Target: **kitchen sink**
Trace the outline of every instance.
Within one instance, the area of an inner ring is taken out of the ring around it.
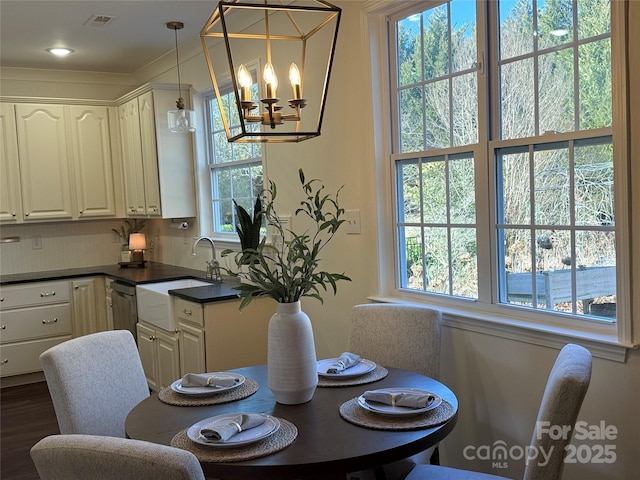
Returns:
[[[177,323],[174,317],[174,308],[175,298],[167,293],[172,290],[211,285],[212,283],[194,279],[181,279],[170,281],[139,285],[136,286],[136,294],[138,319],[144,321],[168,331],[175,331],[177,328]]]

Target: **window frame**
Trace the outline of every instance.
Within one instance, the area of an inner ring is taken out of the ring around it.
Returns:
[[[203,181],[201,179],[201,185],[207,185],[207,190],[205,200],[208,206],[203,209],[208,218],[203,223],[213,239],[231,244],[240,244],[239,238],[235,231],[228,232],[216,231],[216,224],[222,222],[216,218],[218,208],[214,204],[214,192],[218,187],[213,183],[214,172],[230,165],[237,167],[256,165],[258,162],[257,157],[220,163],[214,163],[214,147],[212,139],[213,135],[209,105],[219,106],[215,91],[211,89],[201,95],[204,132],[204,166],[199,173],[207,178]],[[245,148],[261,148],[260,162],[262,167],[263,185],[267,180],[266,169],[266,150],[263,144],[233,144],[231,146],[239,145]],[[261,60],[258,59],[247,63],[246,66],[255,78],[259,79]],[[231,78],[221,79],[221,94],[228,94],[233,93]],[[256,79],[259,93],[261,92],[260,82]]]
[[[495,145],[487,139],[485,148],[479,145],[476,149],[476,206],[478,218],[484,217],[490,220],[478,224],[478,251],[491,252],[488,256],[480,255],[478,259],[478,275],[482,278],[490,277],[492,286],[489,292],[479,291],[477,300],[420,293],[399,288],[397,243],[395,201],[397,197],[395,166],[397,140],[388,119],[398,114],[391,98],[393,86],[394,53],[390,51],[388,33],[394,20],[425,9],[431,5],[390,5],[372,1],[364,5],[371,48],[372,93],[375,99],[382,100],[382,105],[374,107],[374,129],[378,140],[373,144],[378,168],[378,185],[384,193],[378,200],[381,226],[380,252],[394,251],[394,255],[380,255],[379,294],[370,298],[382,301],[406,301],[437,306],[443,310],[447,322],[458,327],[546,345],[556,345],[571,339],[581,339],[592,346],[599,356],[624,361],[624,350],[634,346],[631,333],[630,264],[625,259],[630,259],[629,212],[629,167],[628,136],[629,122],[627,109],[626,20],[624,2],[611,1],[611,48],[612,54],[613,114],[618,120],[611,129],[614,146],[614,169],[617,261],[616,266],[618,307],[617,320],[613,325],[593,323],[584,318],[574,319],[565,315],[560,316],[541,311],[527,312],[517,307],[497,304],[496,235],[490,233],[496,226],[495,201],[496,178],[495,166],[489,152]],[[478,59],[482,70],[480,77],[497,74],[495,61],[488,69],[483,64],[486,57],[483,45],[478,45]],[[478,15],[482,15],[482,1],[476,1]],[[479,119],[488,118],[489,112],[479,111]],[[490,122],[479,122],[484,126],[497,124],[495,118]],[[479,38],[486,38],[488,32],[478,30]],[[484,90],[478,81],[478,95],[484,95]],[[486,132],[479,132],[479,138],[489,138]],[[408,158],[417,154],[401,154]],[[486,105],[486,99],[480,99],[481,103]],[[444,2],[433,2],[434,6]]]

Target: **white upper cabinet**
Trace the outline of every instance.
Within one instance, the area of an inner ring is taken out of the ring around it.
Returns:
[[[190,134],[173,134],[168,130],[167,111],[175,108],[175,102],[178,96],[178,87],[171,85],[146,85],[118,100],[123,169],[125,177],[125,210],[128,216],[146,215],[167,218],[196,217],[195,183],[192,139]]]
[[[108,108],[103,106],[70,106],[70,110],[72,147],[73,151],[76,199],[79,218],[104,217],[116,215],[112,160]]]
[[[135,98],[118,107],[118,114],[120,125],[120,132],[122,151],[123,170],[124,174],[125,208],[127,215],[146,215],[146,206],[144,186],[144,173],[142,159],[142,151],[138,99]]]
[[[115,107],[72,105],[19,103],[15,104],[2,103],[1,125],[2,135],[1,160],[3,190],[0,196],[0,220],[4,223],[16,222],[49,221],[112,217],[116,215],[116,204],[114,183],[109,110],[115,113]]]
[[[71,219],[73,215],[70,176],[70,154],[68,146],[64,110],[63,105],[17,104],[15,107],[18,139],[18,143],[24,220]]]
[[[0,221],[5,222],[16,222],[18,218],[22,218],[22,208],[19,175],[18,150],[14,108],[12,104],[0,103]]]

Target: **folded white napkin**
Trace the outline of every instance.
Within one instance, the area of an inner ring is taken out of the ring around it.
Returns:
[[[367,400],[394,406],[399,406],[417,409],[426,407],[435,401],[436,398],[433,394],[417,392],[412,392],[408,391],[404,392],[389,391],[381,389],[382,390],[368,391],[364,392],[363,397]]]
[[[200,434],[209,441],[217,443],[225,442],[238,433],[257,427],[265,422],[265,416],[258,414],[242,414],[231,418],[223,422],[219,421],[206,425],[200,430]]]
[[[234,385],[238,380],[238,379],[225,375],[226,376],[211,374],[203,374],[187,373],[181,380],[181,387],[198,387],[217,386],[228,387]]]
[[[343,352],[337,360],[329,366],[326,373],[331,374],[336,374],[347,369],[356,365],[360,362],[360,356],[356,354],[348,352]]]

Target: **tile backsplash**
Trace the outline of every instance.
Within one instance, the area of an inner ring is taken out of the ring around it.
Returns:
[[[74,222],[1,226],[0,237],[19,237],[19,242],[0,243],[0,274],[11,274],[101,265],[119,262],[121,243],[111,229],[121,226],[121,221],[89,221],[85,222]]]
[[[111,229],[119,229],[123,220],[96,220],[58,223],[36,224],[4,225],[0,227],[0,238],[19,237],[19,242],[0,243],[0,274],[4,275],[71,268],[116,264],[120,261],[121,241]],[[188,230],[177,230],[170,228],[171,220],[148,220],[143,232],[146,236],[147,248],[145,255],[146,260],[196,269],[205,269],[206,261],[211,258],[211,250],[205,242],[201,243],[195,257],[191,255],[194,238],[198,236],[198,225],[190,221]],[[217,254],[229,245],[216,245]]]

